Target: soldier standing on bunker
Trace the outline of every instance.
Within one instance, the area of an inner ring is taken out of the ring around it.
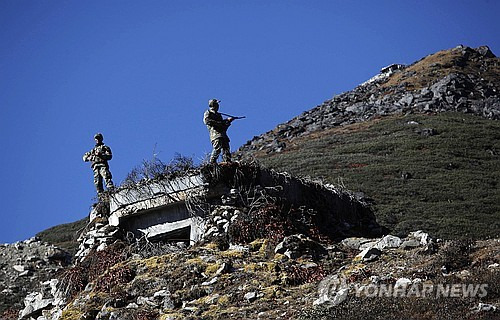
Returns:
[[[94,183],[96,187],[98,193],[102,193],[104,191],[103,186],[103,178],[105,182],[107,189],[113,189],[114,185],[112,181],[112,177],[111,173],[109,169],[108,161],[112,159],[112,153],[110,148],[103,143],[103,137],[101,133],[97,133],[94,137],[96,144],[94,148],[90,151],[85,153],[83,157],[83,161],[87,162],[91,161],[91,165],[94,175]]]
[[[226,132],[231,123],[235,118],[231,117],[223,119],[221,114],[218,112],[219,108],[219,104],[220,100],[215,99],[211,99],[209,102],[209,109],[205,111],[203,120],[207,127],[209,132],[210,138],[213,148],[210,159],[210,164],[215,164],[222,150],[222,158],[224,162],[231,162],[230,146],[229,145],[230,140]]]

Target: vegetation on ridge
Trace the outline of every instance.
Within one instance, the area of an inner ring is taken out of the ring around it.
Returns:
[[[78,246],[77,239],[79,235],[84,229],[88,223],[88,217],[71,223],[63,224],[52,227],[42,231],[36,234],[36,237],[40,238],[42,241],[50,243],[59,247],[66,250],[73,255],[77,252]]]
[[[378,222],[391,229],[394,234],[402,236],[413,230],[423,229],[438,237],[449,238],[483,238],[499,236],[500,195],[498,183],[500,179],[500,122],[460,113],[442,113],[431,115],[422,115],[393,116],[325,131],[293,140],[293,145],[282,153],[272,153],[258,158],[264,165],[280,170],[286,170],[296,175],[320,177],[332,183],[342,182],[348,190],[362,192],[372,199]]]
[[[478,78],[482,78],[498,87],[499,83],[500,69],[500,65],[494,60],[482,59],[470,57],[472,55],[478,55],[471,48],[460,50],[456,48],[449,50],[443,50],[427,56],[405,68],[403,72],[395,72],[385,83],[381,84],[381,88],[388,88],[400,85],[405,85],[406,90],[419,90],[429,86],[438,80],[452,73],[460,73],[472,75]],[[463,50],[465,50],[466,55],[463,54]],[[488,65],[485,68],[484,64]]]

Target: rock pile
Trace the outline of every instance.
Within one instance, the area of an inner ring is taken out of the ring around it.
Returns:
[[[31,288],[39,287],[42,282],[50,286],[50,280],[56,276],[62,269],[71,263],[71,257],[69,253],[55,246],[40,241],[37,237],[27,240],[10,244],[4,244],[0,245],[0,263],[1,267],[0,272],[0,315],[7,310],[20,310],[24,308],[23,299],[28,293]],[[30,294],[29,298],[31,302],[38,301],[33,304],[33,311],[26,310],[23,315],[27,317],[38,310],[48,307],[49,302],[42,299],[38,299],[38,295]]]
[[[75,256],[81,263],[85,258],[92,250],[101,251],[108,247],[111,244],[115,242],[120,238],[121,234],[119,227],[109,225],[107,219],[101,219],[97,218],[92,220],[89,225],[86,229],[80,236],[77,241],[80,243],[79,249]]]
[[[338,313],[342,319],[369,318],[370,314],[384,312],[382,318],[416,318],[420,307],[426,309],[430,318],[437,318],[447,309],[455,318],[458,313],[472,317],[476,314],[496,316],[499,302],[494,280],[498,278],[498,239],[472,245],[470,251],[463,253],[468,260],[457,265],[453,260],[460,259],[453,251],[461,248],[451,246],[452,251],[446,251],[447,243],[433,239],[424,231],[416,231],[403,238],[388,235],[377,238],[348,238],[339,243],[315,241],[301,234],[286,236],[277,243],[262,238],[247,244],[235,244],[223,249],[213,242],[196,245],[185,250],[145,258],[135,256],[111,268],[108,272],[127,269],[134,269],[132,277],[109,283],[110,287],[102,287],[102,283],[109,280],[106,274],[86,286],[62,311],[62,317],[77,317],[81,319],[135,319],[142,316],[160,319],[226,319],[230,318],[249,319],[312,319],[314,312]],[[454,266],[444,275],[439,268],[444,262]],[[463,296],[470,286],[474,286],[477,296]],[[452,295],[438,300],[436,295]],[[217,211],[222,215],[227,208]],[[46,317],[38,319],[56,319]],[[427,291],[416,291],[423,288]]]
[[[464,243],[469,251],[464,252],[460,241],[448,242],[439,239],[434,240],[427,233],[420,230],[411,233],[404,239],[390,235],[375,239],[365,238],[347,238],[339,243],[344,250],[352,250],[359,253],[349,262],[344,262],[343,266],[323,279],[319,284],[318,291],[319,296],[312,304],[326,308],[344,306],[344,315],[348,314],[351,307],[347,302],[356,305],[368,297],[379,303],[385,303],[384,298],[394,299],[389,303],[395,303],[408,299],[405,303],[415,303],[429,299],[440,300],[443,304],[461,298],[479,300],[485,298],[495,303],[491,304],[481,302],[478,307],[469,307],[467,314],[472,315],[479,312],[493,314],[497,311],[498,297],[495,286],[485,280],[498,277],[498,264],[493,262],[499,258],[494,252],[499,244],[498,240],[488,240],[481,243]],[[452,272],[444,265],[455,265]],[[476,250],[480,251],[480,255],[469,254]],[[484,250],[485,246],[494,250]],[[468,305],[475,305],[469,301]],[[460,262],[449,262],[455,260]]]
[[[223,206],[218,206],[211,212],[210,216],[207,220],[205,226],[205,230],[203,238],[206,239],[216,238],[228,233],[230,225],[240,217],[242,213],[239,209],[233,206],[225,205],[221,205]]]
[[[71,255],[56,247],[41,243],[35,238],[11,245],[23,254],[16,258],[17,263],[11,267],[18,273],[13,282],[19,284],[19,277],[31,277],[29,286],[23,287],[27,290],[37,288],[37,290],[29,293],[24,292],[19,296],[24,296],[24,309],[17,306],[17,310],[21,309],[19,319],[55,320],[60,318],[63,308],[67,302],[65,296],[58,288],[59,281],[57,277],[64,268],[70,266],[71,262],[78,264],[84,261],[91,251],[103,251],[111,244],[116,242],[121,234],[118,227],[110,226],[102,211],[106,207],[106,203],[99,202],[93,208],[90,214],[90,222],[78,238],[80,245],[73,262]],[[44,277],[36,277],[33,270],[43,270]],[[12,255],[9,256],[9,250],[4,250],[3,255],[12,259]],[[4,293],[10,293],[12,289],[4,289]],[[22,261],[29,262],[22,265]]]

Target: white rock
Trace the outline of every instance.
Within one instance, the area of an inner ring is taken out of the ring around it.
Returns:
[[[109,246],[105,243],[101,243],[97,248],[96,250],[98,251],[102,251],[104,250]]]
[[[371,241],[363,243],[358,247],[358,250],[363,250],[368,249],[374,247],[377,243],[379,241],[375,240],[371,240]]]
[[[21,265],[14,265],[13,268],[15,270],[18,272],[20,272],[20,273],[25,271],[26,270],[25,266]]]
[[[413,281],[407,278],[399,278],[396,282],[394,286],[394,288],[404,288],[411,284],[412,282]]]
[[[89,238],[87,239],[82,243],[85,245],[92,246],[95,242],[95,238],[91,237],[93,238]]]
[[[213,278],[209,281],[204,282],[200,285],[204,286],[207,286],[212,285],[216,283],[218,279],[218,277],[215,277]]]
[[[357,259],[360,259],[366,262],[374,261],[375,260],[380,256],[382,252],[378,249],[373,247],[374,248],[367,248],[365,249],[356,256]]]
[[[216,222],[217,226],[220,226],[228,222],[228,220],[226,219],[221,219]]]
[[[484,303],[479,303],[478,308],[477,306],[476,312],[483,312],[496,311],[497,309],[497,307],[493,305]]]
[[[211,296],[210,296],[205,299],[205,304],[215,304],[218,300],[220,296],[219,294],[215,294]]]
[[[155,298],[160,297],[170,296],[170,292],[167,290],[163,289],[163,290],[158,291],[154,293],[153,297]]]
[[[34,313],[47,308],[51,306],[53,302],[53,299],[44,299],[42,293],[40,292],[32,292],[27,295],[24,300],[25,307],[21,312],[20,318],[26,317]]]
[[[218,230],[218,228],[214,226],[212,227],[208,230],[207,231],[205,234],[205,236],[209,236],[217,232]]]
[[[249,292],[245,294],[244,297],[247,301],[252,302],[256,300],[257,298],[257,293],[255,292]]]
[[[374,242],[373,239],[364,238],[352,237],[351,238],[347,238],[342,240],[341,243],[343,246],[352,249],[358,250],[362,250],[365,248],[361,249],[360,246],[368,243],[372,243]]]
[[[398,237],[390,235],[387,235],[384,237],[375,244],[375,247],[379,249],[379,250],[383,250],[387,248],[397,248],[402,244],[402,240]]]
[[[425,231],[419,230],[417,231],[411,232],[408,236],[409,238],[413,238],[418,240],[421,244],[425,246],[431,242],[431,239],[428,233],[423,232]]]
[[[229,267],[228,264],[224,263],[221,264],[221,265],[215,273],[214,276],[217,277],[224,273],[228,271]]]
[[[228,250],[232,250],[242,252],[248,252],[249,250],[249,248],[245,246],[240,245],[230,244],[230,246]]]
[[[26,270],[20,273],[19,274],[20,277],[28,276],[32,275],[32,272],[30,270]]]
[[[154,307],[158,306],[155,302],[150,299],[152,298],[147,297],[139,296],[136,301],[137,304],[140,305],[145,305],[154,306]]]
[[[337,291],[333,294],[325,294],[313,302],[313,305],[319,305],[326,304],[329,306],[336,306],[338,305],[347,299],[349,289],[348,288],[344,288]]]

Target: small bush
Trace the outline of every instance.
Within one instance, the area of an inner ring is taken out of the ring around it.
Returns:
[[[276,243],[286,236],[294,234],[301,233],[315,239],[319,238],[319,232],[316,226],[312,221],[311,212],[301,210],[289,209],[287,210],[285,205],[269,203],[262,206],[258,207],[231,224],[229,228],[229,240],[233,243],[242,243],[247,244],[257,239],[269,239],[272,243]]]
[[[143,160],[142,164],[132,169],[127,175],[124,181],[123,185],[128,186],[132,186],[142,181],[147,180],[162,179],[160,178],[170,177],[187,171],[195,168],[193,159],[176,153],[173,160],[168,164],[162,162],[159,158],[155,157],[151,160]]]
[[[73,297],[84,289],[88,283],[97,279],[113,266],[122,261],[127,257],[122,253],[125,245],[122,243],[116,243],[101,251],[92,251],[81,264],[78,265],[65,270],[59,277],[59,283],[58,288],[64,293],[67,298]]]
[[[127,283],[133,280],[136,274],[134,270],[127,266],[121,266],[119,267],[113,268],[109,270],[104,274],[97,278],[95,290],[105,292],[111,292],[114,287],[118,285]]]
[[[497,185],[500,178],[500,158],[497,153],[500,148],[500,122],[462,113],[447,113],[432,115],[391,116],[380,120],[340,127],[332,131],[319,132],[314,136],[297,137],[294,141],[296,149],[284,152],[261,155],[258,159],[263,165],[298,176],[309,176],[321,178],[331,183],[341,180],[349,190],[364,193],[374,200],[373,207],[378,222],[391,230],[391,234],[406,236],[409,232],[422,229],[437,237],[447,239],[458,239],[462,238],[483,239],[497,236],[499,228],[500,196]],[[414,131],[423,128],[434,128],[439,134],[427,138]],[[402,172],[411,174],[411,178],[403,179]],[[410,121],[418,122],[416,126],[406,125]]]
[[[0,315],[0,319],[5,320],[17,320],[19,316],[19,311],[17,311],[13,309],[7,309]]]
[[[154,311],[144,310],[140,310],[142,311],[138,311],[135,317],[135,320],[155,320],[159,316],[158,312]]]
[[[88,276],[88,270],[80,266],[76,266],[65,270],[59,278],[59,288],[63,290],[64,295],[69,298],[73,297],[80,292],[85,288],[89,281]]]
[[[446,242],[442,247],[438,253],[435,261],[433,267],[436,269],[433,271],[438,272],[442,271],[446,273],[462,270],[470,265],[472,260],[471,255],[473,248],[474,242],[469,239],[464,240],[455,240]]]
[[[322,280],[326,276],[326,272],[321,265],[312,267],[306,267],[299,265],[292,265],[285,268],[286,276],[286,280],[287,284],[295,286],[296,285],[300,285],[305,283],[316,282]]]
[[[89,278],[90,281],[93,281],[107,270],[116,264],[126,259],[126,255],[124,254],[126,247],[125,243],[118,242],[101,251],[94,251],[88,255],[84,264],[88,266]]]

